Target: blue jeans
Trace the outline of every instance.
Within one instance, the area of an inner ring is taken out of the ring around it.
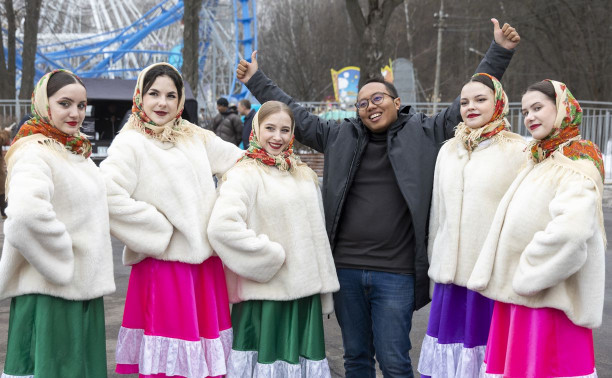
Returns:
[[[375,355],[385,378],[414,377],[409,352],[412,346],[409,337],[414,309],[414,275],[408,275],[366,270],[339,268],[337,272],[340,284],[340,291],[334,294],[334,303],[336,315],[341,329],[344,348],[344,365],[346,378],[375,378]]]

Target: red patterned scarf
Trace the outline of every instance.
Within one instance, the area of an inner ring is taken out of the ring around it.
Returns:
[[[455,137],[461,140],[468,151],[472,151],[477,147],[479,143],[496,135],[500,132],[506,129],[509,123],[506,117],[509,111],[508,98],[500,82],[494,77],[485,73],[477,73],[472,77],[480,76],[484,76],[488,77],[492,80],[494,88],[495,109],[491,119],[488,123],[477,129],[473,129],[469,127],[462,122],[457,125],[455,132]]]
[[[295,138],[293,134],[294,128],[293,124],[291,128],[292,136],[287,148],[278,155],[270,155],[260,144],[258,139],[259,127],[259,110],[253,118],[253,125],[249,140],[249,147],[243,157],[238,161],[253,159],[269,166],[274,166],[283,171],[293,171],[300,162],[299,157],[296,156],[293,151],[293,144]]]

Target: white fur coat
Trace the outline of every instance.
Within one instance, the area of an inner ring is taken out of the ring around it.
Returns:
[[[120,132],[108,150],[108,156],[100,165],[107,186],[111,233],[126,245],[122,262],[127,265],[134,264],[148,257],[169,261],[177,261],[194,264],[201,263],[213,254],[206,232],[210,214],[217,196],[212,174],[224,174],[244,153],[234,145],[223,141],[212,133],[204,130],[192,137],[180,139],[176,144],[154,140],[135,130]]]
[[[51,142],[51,147],[41,144],[43,137],[24,144],[10,157],[9,168],[7,219],[4,224],[5,238],[0,266],[0,297],[4,298],[33,293],[45,294],[72,300],[88,300],[114,292],[113,263],[105,185],[98,169],[92,160],[69,152]]]
[[[208,230],[209,240],[226,266],[226,273],[230,301],[234,303],[247,300],[291,300],[319,293],[328,295],[322,296],[323,312],[328,313],[334,309],[330,294],[340,288],[325,227],[321,195],[317,183],[311,178],[297,178],[274,167],[260,166],[252,161],[238,164],[227,173],[212,214]]]
[[[501,202],[480,255],[468,283],[468,288],[479,291],[486,296],[499,301],[537,308],[548,307],[564,311],[570,320],[578,325],[593,328],[601,325],[604,299],[605,251],[605,235],[601,205],[603,186],[599,172],[590,161],[583,160],[573,161],[558,151],[537,165],[532,162],[518,175]]]
[[[434,178],[430,219],[428,254],[430,262],[429,275],[433,282],[466,286],[487,234],[499,202],[520,170],[527,162],[527,156],[524,151],[526,143],[522,137],[513,133],[503,131],[490,139],[483,141],[470,155],[460,140],[454,138],[445,143],[438,155]]]

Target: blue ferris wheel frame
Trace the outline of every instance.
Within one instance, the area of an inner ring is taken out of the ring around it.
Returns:
[[[123,28],[72,40],[37,46],[35,65],[35,82],[48,71],[57,68],[66,68],[83,78],[99,78],[111,74],[127,79],[134,79],[140,70],[150,63],[153,55],[164,55],[180,70],[182,63],[182,55],[179,46],[165,50],[151,50],[135,49],[148,35],[155,31],[181,21],[184,13],[184,2],[180,0],[175,5],[169,4],[171,0],[163,0],[131,24]],[[242,56],[249,61],[252,52],[257,48],[256,0],[232,0],[234,27],[234,45],[235,53],[234,72]],[[201,73],[204,68],[210,48],[211,27],[204,27],[200,21],[199,69]],[[116,69],[111,69],[112,64],[124,58],[127,54],[148,55],[147,63],[141,67]],[[23,41],[16,38],[16,56],[17,82],[19,82],[23,65],[21,54],[23,47]],[[230,88],[234,90],[229,96],[238,99],[245,98],[249,93],[244,84],[236,88],[236,79],[234,75]],[[202,8],[207,9],[214,15],[220,0],[203,0]],[[76,66],[72,66],[70,60],[76,57],[87,57]],[[103,59],[96,63],[95,59],[102,55]],[[5,46],[5,56],[8,56],[8,50]],[[111,50],[106,48],[119,45]]]

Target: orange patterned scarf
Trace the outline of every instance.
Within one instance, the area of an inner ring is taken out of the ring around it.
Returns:
[[[528,147],[531,151],[532,158],[536,163],[548,158],[555,150],[560,149],[565,156],[573,160],[585,159],[591,161],[599,171],[603,180],[605,177],[605,173],[602,155],[598,147],[592,141],[581,139],[580,136],[579,127],[582,121],[582,110],[578,102],[571,93],[565,84],[554,80],[547,80],[552,83],[555,90],[557,114],[553,128],[550,134],[541,140],[533,140]]]
[[[22,126],[12,142],[12,145],[21,138],[36,134],[41,134],[56,141],[65,147],[71,153],[84,156],[86,159],[92,154],[92,148],[91,144],[84,134],[79,132],[73,136],[62,132],[53,125],[47,94],[47,84],[52,75],[58,72],[63,71],[72,75],[81,83],[80,79],[70,71],[58,69],[48,73],[41,78],[34,89],[32,96],[32,100],[31,111],[34,116],[30,119]]]

